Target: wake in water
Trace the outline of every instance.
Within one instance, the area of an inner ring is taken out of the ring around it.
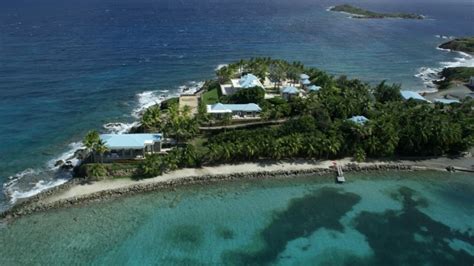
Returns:
[[[474,58],[472,55],[462,52],[453,51],[446,49],[444,49],[437,47],[438,50],[451,53],[456,53],[460,56],[455,57],[453,61],[444,62],[440,62],[440,66],[436,67],[423,67],[419,68],[418,72],[415,77],[419,78],[423,81],[424,87],[422,92],[437,92],[437,86],[435,82],[441,79],[440,73],[444,68],[461,67],[474,67]],[[441,36],[438,38],[447,39],[452,39],[453,37]]]
[[[31,197],[45,190],[65,183],[73,177],[72,169],[81,162],[80,155],[80,151],[85,148],[81,142],[74,142],[69,145],[69,149],[58,157],[47,162],[45,167],[40,169],[28,169],[9,177],[9,181],[3,184],[3,192],[8,201],[8,206],[0,206],[0,212],[13,204],[19,200]],[[170,94],[168,90],[155,90],[145,91],[136,95],[137,101],[137,107],[133,110],[131,115],[137,119],[139,119],[142,113],[148,108],[154,105],[160,104],[164,100],[174,97],[178,97],[181,93],[192,94],[199,90],[204,84],[204,82],[191,81],[186,84],[179,87],[179,89]],[[131,128],[139,125],[138,120],[131,123],[115,122],[103,125],[105,132],[109,133],[122,134],[129,132]]]

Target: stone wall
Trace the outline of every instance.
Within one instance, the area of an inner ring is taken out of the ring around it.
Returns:
[[[250,173],[236,173],[228,175],[215,175],[193,176],[181,178],[164,182],[148,183],[140,183],[122,188],[102,191],[78,197],[61,200],[49,203],[42,202],[41,200],[64,191],[73,186],[83,183],[84,179],[73,179],[66,183],[41,193],[18,204],[0,215],[0,219],[4,218],[9,219],[15,218],[41,211],[52,209],[61,208],[97,201],[114,198],[126,195],[131,195],[164,189],[173,189],[178,186],[193,184],[207,184],[222,181],[249,179],[282,178],[288,178],[294,176],[325,175],[334,174],[335,170],[330,168],[315,168],[310,169],[287,171],[283,170],[277,171],[266,171]],[[413,170],[424,170],[424,168],[414,167],[410,165],[396,164],[385,164],[361,166],[357,164],[350,164],[343,167],[343,171],[348,172],[366,172],[373,171],[402,170],[406,171]]]

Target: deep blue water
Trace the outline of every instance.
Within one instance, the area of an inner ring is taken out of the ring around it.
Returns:
[[[217,65],[244,58],[266,56],[301,61],[309,65],[319,67],[336,75],[345,74],[371,82],[387,81],[402,83],[404,88],[423,89],[423,82],[414,76],[421,67],[439,67],[440,62],[453,62],[458,55],[434,49],[442,40],[434,35],[459,36],[474,35],[474,2],[468,1],[405,0],[401,1],[381,0],[357,1],[358,5],[374,10],[415,12],[426,15],[428,19],[422,21],[402,20],[353,20],[343,14],[327,12],[327,8],[340,2],[324,0],[259,0],[155,0],[47,0],[43,1],[21,0],[17,1],[0,1],[0,184],[12,175],[29,168],[39,171],[45,168],[47,163],[69,149],[69,144],[79,140],[88,129],[99,129],[107,122],[129,122],[133,120],[131,113],[137,106],[137,93],[151,90],[174,90],[188,82],[211,78]]]

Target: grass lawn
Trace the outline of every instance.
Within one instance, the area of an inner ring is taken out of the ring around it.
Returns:
[[[203,103],[207,105],[208,104],[213,104],[219,102],[219,97],[218,93],[217,88],[210,90],[205,93],[202,95],[202,99]]]

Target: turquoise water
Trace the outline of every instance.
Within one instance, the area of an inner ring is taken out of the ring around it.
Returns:
[[[334,184],[331,177],[303,177],[281,180],[238,181],[205,186],[190,186],[179,188],[175,191],[161,191],[68,209],[55,210],[22,218],[0,228],[0,265],[32,264],[53,265],[238,265],[246,264],[269,265],[472,265],[474,259],[474,184],[472,175],[433,172],[391,173],[348,174],[349,182],[343,185]]]
[[[58,178],[50,170],[56,160],[69,158],[65,152],[78,147],[81,139],[89,129],[98,129],[105,132],[104,124],[112,122],[129,123],[136,119],[132,113],[145,105],[154,103],[161,94],[174,94],[180,86],[213,78],[216,66],[244,58],[267,56],[289,60],[299,60],[308,65],[320,68],[334,75],[344,74],[373,83],[383,81],[402,83],[404,89],[423,90],[437,68],[448,65],[473,64],[472,57],[437,50],[436,46],[447,40],[438,36],[474,36],[474,2],[470,0],[385,0],[343,1],[356,4],[368,9],[390,12],[412,12],[427,15],[427,20],[354,20],[343,14],[328,12],[327,8],[338,3],[331,0],[110,0],[43,0],[18,0],[14,1],[0,1],[0,184],[7,183],[12,176],[16,180],[7,185],[8,199],[0,192],[0,211],[8,200],[27,196],[58,183]]]

